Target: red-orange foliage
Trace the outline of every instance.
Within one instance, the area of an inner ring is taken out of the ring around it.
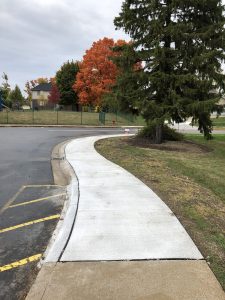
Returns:
[[[58,104],[60,100],[60,94],[59,90],[57,86],[54,78],[52,78],[51,81],[51,89],[50,93],[48,97],[49,102],[54,104]]]
[[[115,43],[113,39],[105,38],[93,43],[92,47],[87,51],[80,66],[80,70],[77,75],[75,83],[73,87],[77,93],[79,98],[79,103],[83,105],[88,105],[88,104],[97,106],[101,105],[102,97],[104,94],[110,91],[110,89],[115,82],[118,72],[118,68],[109,58],[119,54],[113,51],[112,52],[112,47],[125,44],[126,42],[122,40],[116,41]]]

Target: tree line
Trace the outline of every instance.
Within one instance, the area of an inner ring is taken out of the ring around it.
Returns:
[[[217,111],[218,115],[224,108],[217,104],[224,92],[225,75],[221,69],[225,59],[224,12],[224,7],[221,0],[162,0],[158,1],[152,0],[124,0],[122,6],[120,14],[114,21],[116,29],[121,29],[130,36],[131,42],[126,42],[121,40],[117,41],[107,38],[94,42],[84,55],[82,61],[65,62],[52,80],[52,89],[49,101],[66,105],[72,104],[79,105],[87,105],[97,107],[101,110],[111,109],[137,113],[141,114],[146,121],[149,138],[158,143],[162,142],[164,138],[164,128],[167,132],[166,123],[181,123],[192,117],[192,124],[198,124],[200,130],[207,139],[211,138],[212,128],[211,113]],[[26,85],[26,91],[28,95],[32,85],[29,81]],[[8,90],[6,77],[2,89]]]

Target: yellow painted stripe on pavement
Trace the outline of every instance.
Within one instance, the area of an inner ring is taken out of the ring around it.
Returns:
[[[23,187],[27,188],[31,188],[46,187],[63,187],[65,186],[57,185],[26,185]]]
[[[9,207],[16,199],[19,195],[20,194],[22,193],[25,188],[25,186],[22,186],[19,190],[12,198],[8,200],[6,204],[0,209],[0,215],[3,214],[4,211],[9,208]]]
[[[35,224],[42,222],[51,220],[60,218],[60,215],[58,214],[56,215],[54,215],[47,217],[39,219],[38,219],[24,223],[16,225],[11,227],[5,228],[0,230],[0,233],[2,233],[14,230],[27,226]]]
[[[18,261],[14,262],[13,263],[2,266],[0,266],[0,272],[2,272],[15,268],[19,267],[38,260],[42,257],[42,254],[36,254],[38,255],[31,256]]]
[[[55,195],[42,198],[32,200],[16,204],[12,205],[11,205],[7,208],[12,208],[22,206],[31,204],[47,200],[53,198],[63,196],[67,194],[65,193],[61,193],[63,194],[59,194]]]

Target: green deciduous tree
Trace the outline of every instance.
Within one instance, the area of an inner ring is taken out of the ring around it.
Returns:
[[[114,21],[117,28],[121,28],[131,36],[136,55],[144,64],[144,70],[136,74],[141,98],[142,112],[148,124],[155,124],[155,141],[159,143],[163,140],[162,131],[165,120],[181,122],[190,117],[199,124],[199,129],[207,138],[211,138],[212,124],[210,118],[210,113],[218,108],[217,103],[224,89],[224,76],[221,71],[221,65],[225,58],[224,53],[224,8],[220,0],[124,0],[120,15]]]
[[[32,90],[31,92],[32,88],[33,88],[37,85],[36,84],[34,80],[30,80],[32,81],[27,81],[25,84],[24,92],[27,94],[27,100],[30,105],[31,105],[32,99]]]
[[[61,97],[61,99],[60,104],[67,105],[76,105],[78,109],[78,98],[76,93],[73,88],[76,78],[76,76],[79,70],[79,62],[69,61],[65,63],[64,63],[60,69],[56,74],[56,83],[58,87]]]

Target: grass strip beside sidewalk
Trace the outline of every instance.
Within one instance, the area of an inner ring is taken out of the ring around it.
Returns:
[[[225,117],[217,117],[219,118],[214,118],[212,119],[213,123],[213,126],[214,130],[225,130]]]
[[[136,176],[158,194],[161,198],[172,210],[186,229],[204,256],[225,291],[225,171],[225,135],[217,135],[213,141],[205,141],[201,135],[186,135],[186,139],[190,142],[169,142],[156,147],[135,142],[133,137],[107,139],[98,141],[95,146],[98,152],[110,160],[121,166]]]

